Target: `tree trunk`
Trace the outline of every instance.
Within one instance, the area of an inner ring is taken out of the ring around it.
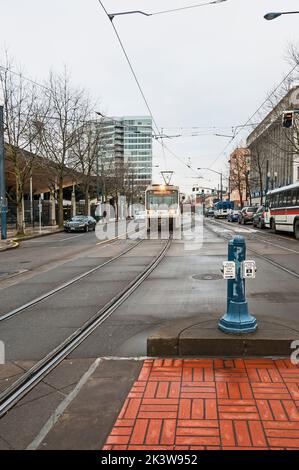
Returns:
[[[85,189],[85,203],[84,212],[86,216],[89,215],[89,187],[88,185]]]
[[[260,184],[260,202],[262,206],[263,204],[263,182],[262,173],[260,170],[259,174]]]
[[[23,190],[21,182],[17,174],[16,177],[16,189],[17,215],[17,235],[24,235],[24,206]]]
[[[241,186],[239,184],[238,193],[239,191],[239,196],[241,208],[243,208],[243,195]]]

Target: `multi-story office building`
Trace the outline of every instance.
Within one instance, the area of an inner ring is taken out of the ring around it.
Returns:
[[[250,152],[251,157],[250,168],[250,186],[252,202],[263,204],[267,191],[274,188],[291,184],[299,181],[299,115],[297,112],[299,108],[299,85],[289,91],[267,115],[257,127],[252,132],[247,139],[247,146]],[[283,113],[287,110],[295,110],[294,121],[293,126],[289,128],[284,128],[282,124],[282,119]]]
[[[123,117],[104,118],[100,124],[102,136],[102,143],[101,147],[102,161],[104,167],[110,176],[116,173],[122,173],[126,184],[131,186],[135,193],[144,191],[149,184],[151,184],[152,178],[152,121],[150,117],[146,116],[127,116]]]

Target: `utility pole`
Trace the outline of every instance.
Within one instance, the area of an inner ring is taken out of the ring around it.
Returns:
[[[4,137],[3,106],[0,106],[0,194],[1,216],[1,239],[6,240],[7,238],[7,228],[6,209],[7,211],[6,204],[6,195],[5,172],[5,167],[4,144]]]
[[[221,172],[220,174],[220,190],[221,194],[220,199],[222,202],[223,198],[223,176]]]
[[[267,160],[266,163],[266,181],[265,196],[265,198],[269,190],[270,173],[269,170],[269,160]],[[262,204],[262,199],[261,202]],[[262,196],[263,198],[263,195]]]
[[[30,177],[30,219],[31,219],[30,221],[33,229],[34,225],[33,208],[33,183],[32,174],[32,170],[31,168]]]
[[[96,186],[97,198],[97,202],[101,201],[100,200],[100,196],[99,195],[100,191],[99,178],[99,156],[97,151],[96,166]]]

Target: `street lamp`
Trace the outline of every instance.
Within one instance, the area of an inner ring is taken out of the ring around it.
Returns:
[[[283,15],[294,14],[298,14],[299,12],[299,11],[291,11],[289,12],[272,12],[268,13],[263,17],[267,20],[272,20]]]
[[[6,202],[6,195],[5,172],[5,167],[4,144],[4,130],[3,126],[4,112],[2,104],[0,107],[0,200],[1,222],[1,239],[6,241],[7,235],[7,228],[6,209],[7,211]]]
[[[220,175],[220,199],[222,202],[223,198],[222,194],[223,188],[223,176],[222,172],[219,172],[210,168],[197,168],[197,170],[206,170],[211,171],[219,175]]]

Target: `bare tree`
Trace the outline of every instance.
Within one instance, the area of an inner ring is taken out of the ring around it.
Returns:
[[[58,189],[58,220],[59,226],[63,226],[63,196],[64,178],[71,175],[74,162],[74,156],[72,150],[83,132],[86,115],[87,103],[88,99],[84,90],[78,89],[72,86],[68,73],[65,69],[63,74],[58,74],[50,73],[50,75],[45,93],[46,106],[49,111],[47,119],[40,133],[40,138],[44,156],[51,160],[52,182]]]
[[[250,166],[250,153],[247,149],[243,148],[236,148],[234,152],[231,154],[230,161],[230,170],[229,175],[230,187],[230,191],[236,191],[239,196],[240,205],[242,208],[245,201],[244,196],[250,200],[250,193],[249,178],[248,178]]]
[[[251,161],[250,176],[250,180],[252,185],[259,188],[260,200],[261,206],[264,202],[264,193],[266,189],[265,181],[264,180],[264,176],[267,171],[267,149],[263,142],[256,141],[251,147]]]
[[[4,106],[4,120],[6,151],[6,158],[9,164],[10,169],[15,179],[15,190],[8,194],[10,200],[16,203],[17,213],[17,234],[24,234],[24,188],[30,177],[34,161],[35,155],[38,150],[38,138],[39,131],[36,125],[40,105],[41,95],[40,89],[34,84],[23,77],[22,73],[12,73],[13,62],[6,53],[6,66],[0,69],[0,85],[2,90]]]
[[[80,185],[85,197],[85,213],[87,216],[89,208],[88,207],[91,188],[94,189],[95,183],[94,185],[95,178],[103,178],[103,171],[101,168],[101,175],[99,175],[99,160],[101,159],[102,137],[101,128],[98,123],[92,120],[92,108],[89,108],[88,103],[86,101],[87,106],[84,118],[85,122],[78,129],[78,134],[72,147],[72,154],[75,158],[74,167],[82,174],[83,178]]]

